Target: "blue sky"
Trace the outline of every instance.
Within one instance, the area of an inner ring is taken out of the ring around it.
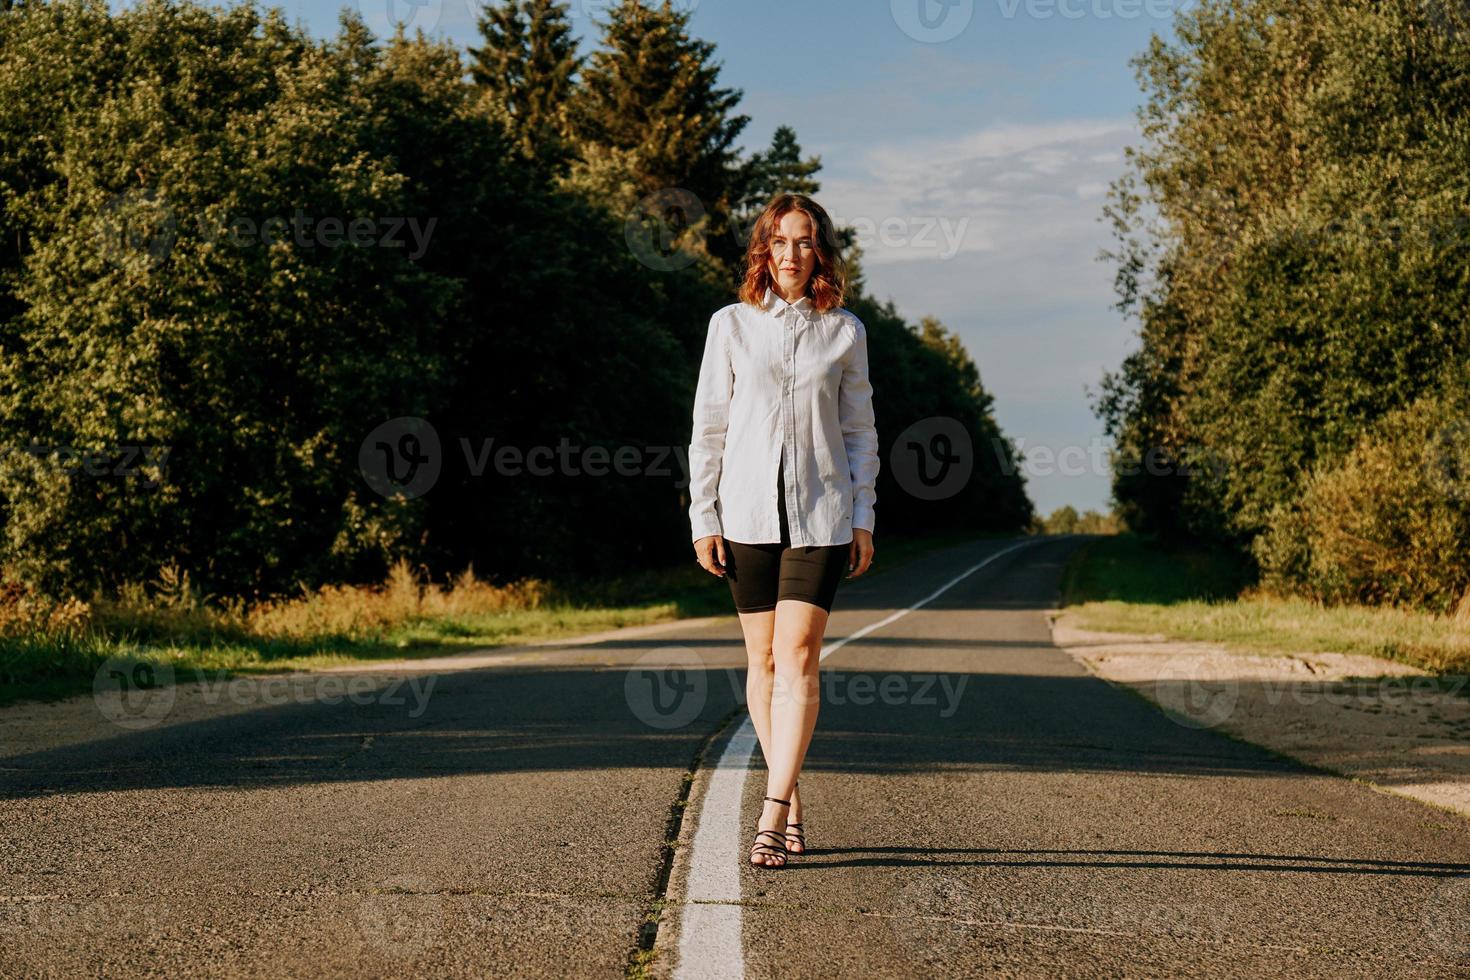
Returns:
[[[1124,168],[1123,147],[1140,142],[1134,112],[1142,97],[1128,59],[1147,47],[1151,33],[1171,37],[1173,16],[1187,0],[679,0],[675,6],[692,12],[692,33],[715,43],[722,85],[744,90],[740,111],[752,117],[741,139],[747,150],[765,147],[777,125],[791,125],[806,152],[823,158],[818,198],[838,222],[859,227],[869,290],[914,322],[927,313],[938,317],[964,340],[996,402],[997,421],[1030,457],[1025,466],[1028,491],[1043,514],[1063,504],[1104,510],[1109,497],[1106,445],[1086,394],[1136,346],[1135,325],[1113,310],[1112,264],[1095,257],[1113,242],[1100,214],[1106,187]],[[476,44],[478,0],[357,0],[358,9],[375,32],[390,34],[392,18],[463,45]],[[339,4],[333,0],[290,0],[279,5],[318,35],[335,34]],[[611,0],[571,0],[572,21],[588,52]],[[881,364],[874,364],[874,382],[881,398]]]

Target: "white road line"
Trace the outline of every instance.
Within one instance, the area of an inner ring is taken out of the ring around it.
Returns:
[[[748,713],[726,746],[712,772],[708,788],[701,803],[698,826],[692,841],[686,897],[681,919],[677,978],[743,978],[739,827],[744,784],[758,740]]]
[[[738,980],[744,976],[740,875],[743,834],[741,807],[743,791],[751,761],[759,743],[748,713],[719,758],[700,806],[697,828],[691,844],[690,867],[680,929],[679,962],[674,980]],[[822,648],[820,659],[927,604],[987,564],[1012,551],[1046,538],[1029,538],[982,559],[921,600]]]

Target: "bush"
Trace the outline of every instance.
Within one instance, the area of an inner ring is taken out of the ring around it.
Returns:
[[[1387,415],[1368,429],[1344,458],[1317,466],[1308,479],[1300,504],[1276,507],[1272,529],[1256,543],[1256,555],[1263,567],[1263,580],[1328,603],[1357,602],[1414,606],[1445,614],[1461,606],[1470,582],[1470,417],[1470,389],[1459,385],[1442,394],[1428,394]]]

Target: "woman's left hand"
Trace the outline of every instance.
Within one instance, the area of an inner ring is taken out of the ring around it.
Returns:
[[[869,530],[861,528],[853,528],[853,539],[850,545],[849,560],[849,577],[858,577],[867,571],[872,562],[874,555],[873,535]]]

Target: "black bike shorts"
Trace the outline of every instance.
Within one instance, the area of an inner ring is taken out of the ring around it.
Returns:
[[[830,613],[838,586],[846,570],[850,552],[850,544],[792,547],[789,542],[789,524],[785,507],[784,474],[779,467],[777,488],[780,517],[780,543],[743,543],[726,540],[726,577],[738,612],[756,612],[773,610],[780,599],[797,599],[817,605]]]

